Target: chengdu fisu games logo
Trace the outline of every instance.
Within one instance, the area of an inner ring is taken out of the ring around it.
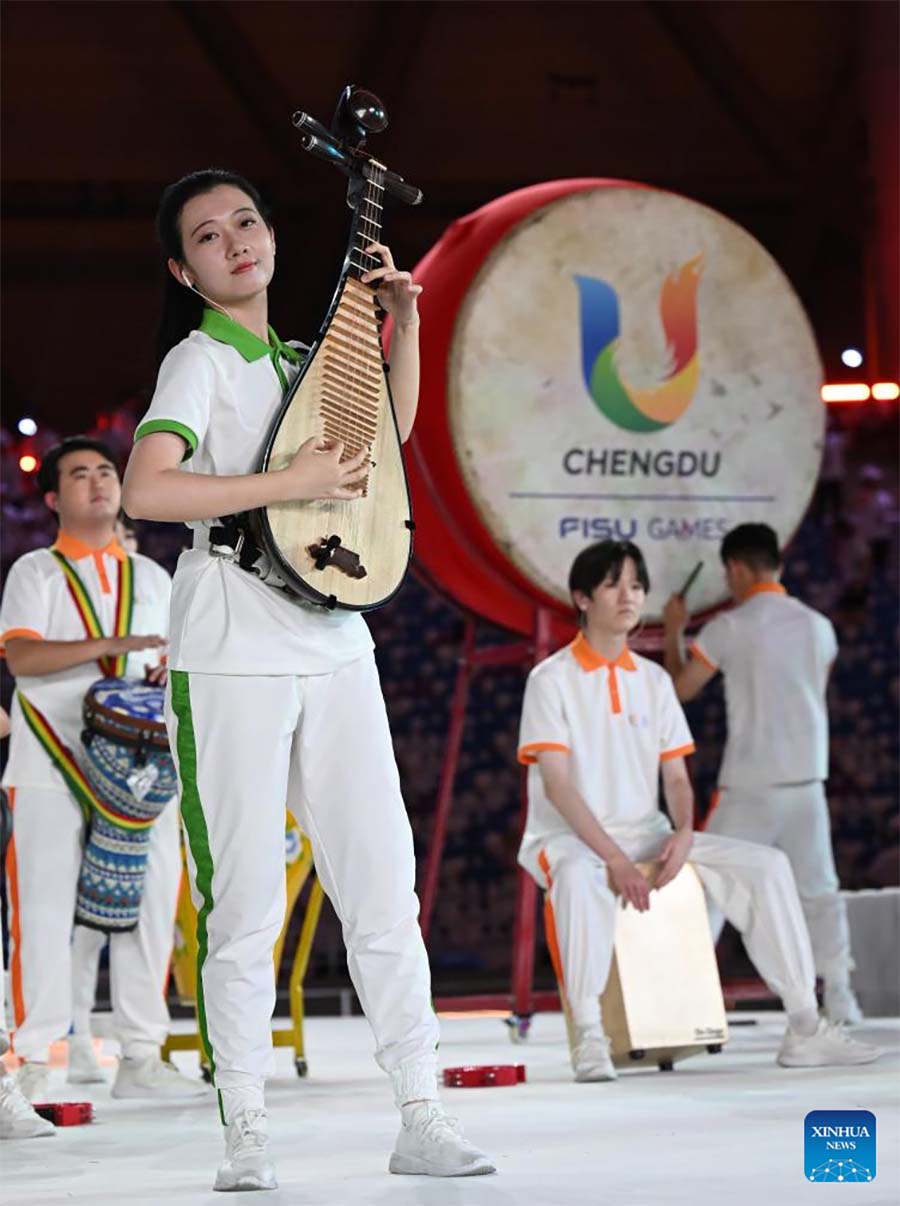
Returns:
[[[660,291],[659,314],[671,360],[671,369],[661,384],[641,389],[624,381],[617,364],[620,336],[619,298],[607,281],[576,275],[581,304],[583,379],[600,412],[619,427],[632,432],[653,432],[668,427],[684,414],[694,397],[699,377],[697,322],[697,297],[703,258],[702,254],[688,261],[664,280]]]

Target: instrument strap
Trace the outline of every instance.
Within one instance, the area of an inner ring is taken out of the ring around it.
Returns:
[[[88,781],[69,748],[56,733],[44,715],[18,690],[17,694],[26,722],[54,765],[59,771],[88,822],[95,811],[103,815],[110,823],[129,830],[136,831],[149,829],[155,819],[140,820],[121,814],[98,796]]]
[[[51,548],[50,552],[58,562],[66,580],[68,590],[81,619],[89,639],[100,639],[105,635],[91,597],[83,581],[72,563],[57,549]],[[118,583],[113,636],[122,637],[130,634],[134,603],[134,565],[130,556],[118,561]],[[104,677],[124,677],[128,654],[98,658],[98,665]]]
[[[245,571],[254,573],[254,568],[262,553],[250,532],[246,514],[241,513],[220,518],[218,525],[209,529],[209,538],[210,546],[222,546],[231,548],[235,555],[232,559]]]

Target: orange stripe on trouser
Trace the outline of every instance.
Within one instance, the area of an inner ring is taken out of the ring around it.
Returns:
[[[20,911],[15,843],[15,835],[14,830],[7,849],[6,862],[6,873],[9,892],[10,916],[10,939],[12,950],[12,956],[10,969],[14,1019],[17,1028],[23,1024],[25,1016],[23,982],[21,966],[21,942]],[[10,809],[14,814],[15,804],[15,788],[10,788],[8,794]]]
[[[706,829],[714,813],[721,801],[721,789],[716,789],[712,794],[708,811],[701,824],[697,826],[698,830],[702,832]]]
[[[543,913],[544,920],[545,936],[551,960],[560,988],[564,989],[565,982],[553,908],[549,893],[552,886],[552,876],[549,862],[543,849],[538,856],[538,863],[547,880],[547,889],[544,896]]]

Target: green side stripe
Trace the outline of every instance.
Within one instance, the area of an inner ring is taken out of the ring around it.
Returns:
[[[197,783],[197,756],[190,697],[189,674],[184,671],[170,670],[172,708],[178,722],[176,742],[178,757],[178,771],[182,789],[181,806],[183,820],[196,870],[196,888],[202,899],[197,921],[198,954],[197,967],[197,1011],[201,1037],[215,1085],[215,1060],[208,1032],[202,973],[208,952],[208,917],[213,905],[212,885],[213,877],[213,864],[207,827]],[[225,1121],[220,1094],[219,1107],[223,1126]]]
[[[135,432],[134,439],[135,443],[142,438],[156,432],[167,432],[181,437],[188,445],[182,459],[187,460],[195,452],[198,445],[198,437],[190,427],[175,420],[162,419],[143,422]]]

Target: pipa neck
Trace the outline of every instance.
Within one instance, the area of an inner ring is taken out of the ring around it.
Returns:
[[[381,241],[382,225],[382,210],[384,194],[384,166],[372,159],[366,167],[365,186],[356,207],[356,217],[349,255],[349,275],[358,280],[365,273],[381,266],[381,261],[376,255],[367,255],[364,249],[373,243]]]

